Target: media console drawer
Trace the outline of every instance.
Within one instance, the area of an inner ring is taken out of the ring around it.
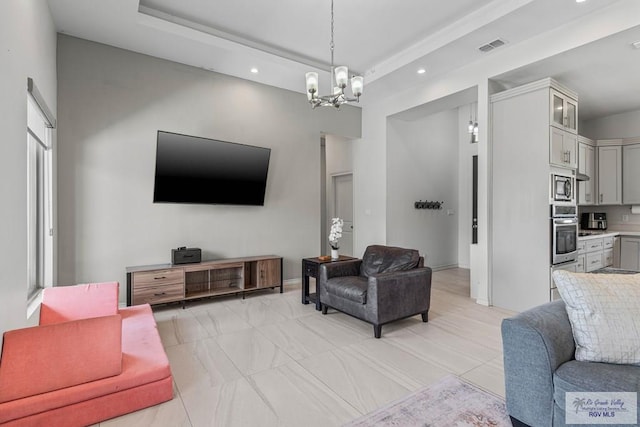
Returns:
[[[165,302],[178,301],[184,298],[184,287],[182,283],[177,283],[175,284],[150,286],[139,288],[135,288],[133,294],[133,304],[135,305],[148,303],[151,304],[156,304]]]
[[[135,289],[139,288],[162,285],[182,283],[184,274],[182,269],[178,268],[179,269],[167,269],[137,272],[133,273],[133,282]]]

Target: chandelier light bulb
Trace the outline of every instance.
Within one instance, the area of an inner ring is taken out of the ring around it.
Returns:
[[[318,73],[316,72],[309,72],[305,74],[306,80],[306,82],[307,92],[313,94],[317,93],[318,91]]]
[[[472,121],[470,119],[468,126],[468,133],[471,134],[474,132],[474,125]]]
[[[362,94],[364,85],[363,76],[353,76],[351,80],[351,84],[352,92],[354,96],[359,98]]]
[[[348,67],[346,66],[340,66],[335,68],[335,78],[337,86],[338,86],[343,89],[347,86],[348,78]]]
[[[476,122],[474,125],[473,130],[473,134],[476,138],[478,135],[478,131],[479,131],[478,127],[478,123]]]

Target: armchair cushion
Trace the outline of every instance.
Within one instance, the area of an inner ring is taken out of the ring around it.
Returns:
[[[554,394],[554,400],[564,414],[566,406],[565,397],[566,392],[612,392],[616,391],[625,392],[640,392],[640,366],[587,362],[572,360],[561,365],[553,374]]]
[[[368,282],[367,278],[360,276],[345,276],[343,277],[336,277],[327,281],[325,285],[326,291],[336,296],[362,304],[366,304],[367,298],[367,294]]]
[[[367,247],[362,259],[361,274],[366,277],[381,273],[399,271],[409,270],[417,267],[420,259],[418,250],[378,245],[372,245]]]

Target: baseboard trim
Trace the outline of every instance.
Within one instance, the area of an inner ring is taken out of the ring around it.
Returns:
[[[451,269],[455,268],[459,268],[458,264],[451,264],[449,265],[435,266],[431,266],[432,271],[437,271]]]
[[[292,278],[294,279],[289,279],[283,280],[283,285],[286,286],[301,286],[302,282],[301,278]]]

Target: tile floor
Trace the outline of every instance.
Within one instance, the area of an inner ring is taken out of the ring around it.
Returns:
[[[268,291],[247,295],[245,301],[238,297],[212,299],[189,303],[184,310],[176,305],[155,308],[154,312],[174,377],[174,397],[172,401],[101,423],[102,427],[127,426],[224,426],[338,426],[453,373],[499,395],[504,395],[500,321],[513,313],[504,310],[477,305],[465,295],[469,295],[469,270],[450,269],[434,272],[429,323],[423,323],[419,316],[383,326],[382,339],[374,339],[372,325],[334,311],[324,316],[311,305],[300,304],[300,286],[286,286],[284,294]]]

